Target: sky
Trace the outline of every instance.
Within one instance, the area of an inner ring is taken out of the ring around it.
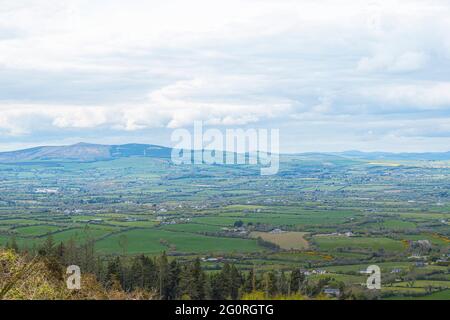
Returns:
[[[178,128],[191,128],[194,121],[203,121],[205,126],[222,130],[229,128],[275,128],[280,130],[281,152],[338,151],[348,150],[410,152],[450,151],[450,4],[449,0],[394,0],[390,1],[340,0],[221,0],[166,0],[162,1],[136,0],[0,0],[0,150],[11,150],[40,145],[62,145],[80,142],[111,144],[135,142],[170,145],[171,132]]]

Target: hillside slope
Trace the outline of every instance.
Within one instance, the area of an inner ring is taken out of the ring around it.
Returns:
[[[140,156],[164,158],[170,157],[171,149],[164,147],[154,145],[138,144],[112,145],[106,145],[83,143],[66,146],[45,146],[15,151],[0,153],[0,162],[7,163],[34,161],[59,160],[68,161],[77,161],[84,162],[88,161],[107,160],[124,157],[135,156]]]

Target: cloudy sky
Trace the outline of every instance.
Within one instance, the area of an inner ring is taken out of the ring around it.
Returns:
[[[0,0],[0,150],[9,150],[28,146],[76,143],[80,141],[102,143],[142,142],[169,145],[171,130],[182,127],[189,128],[196,119],[214,127],[279,128],[283,152],[358,150],[413,151],[449,151],[450,146],[450,4],[448,0],[395,1],[333,0],[328,1],[288,0],[179,0],[150,1],[146,0]]]

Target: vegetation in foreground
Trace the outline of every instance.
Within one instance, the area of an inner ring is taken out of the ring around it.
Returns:
[[[263,273],[257,273],[252,270],[246,273],[240,272],[235,265],[226,263],[220,271],[210,273],[203,270],[199,259],[186,263],[181,263],[175,259],[169,259],[165,254],[152,258],[143,255],[114,257],[106,260],[94,253],[92,243],[78,247],[73,243],[55,245],[50,237],[36,252],[22,252],[14,246],[0,250],[0,299],[62,299],[66,300],[93,299],[133,299],[196,300],[208,299],[219,300],[227,299],[234,300],[240,299],[247,300],[276,299],[302,300],[311,299],[329,299],[323,292],[323,288],[330,286],[339,288],[340,292],[335,298],[342,299],[372,299],[378,297],[371,293],[344,287],[345,283],[329,278],[324,278],[311,284],[298,269],[287,272],[279,272],[271,271]],[[66,283],[66,266],[77,263],[84,271],[81,278],[81,288],[77,290],[68,290]]]

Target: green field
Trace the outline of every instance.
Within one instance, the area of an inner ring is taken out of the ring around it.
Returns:
[[[261,251],[262,249],[257,244],[255,240],[237,239],[228,238],[210,237],[198,235],[194,236],[190,233],[166,231],[153,229],[137,229],[112,236],[98,242],[95,247],[100,251],[106,253],[114,253],[121,252],[122,249],[119,244],[120,237],[126,236],[126,240],[127,244],[125,250],[128,254],[147,253],[156,253],[164,251],[173,251],[185,253],[213,253],[246,252]]]
[[[332,236],[317,236],[313,238],[318,247],[322,250],[333,251],[339,248],[344,249],[368,249],[376,251],[381,250],[392,252],[401,252],[405,250],[404,245],[400,241],[394,240],[387,238],[382,238],[352,237],[338,236],[340,237]]]
[[[41,236],[50,233],[54,232],[60,229],[60,227],[48,225],[40,225],[36,226],[22,227],[14,229],[18,234],[20,236]]]
[[[450,251],[450,204],[447,192],[450,175],[450,166],[437,166],[434,162],[412,161],[379,161],[351,159],[333,155],[310,154],[282,156],[279,175],[260,177],[258,169],[250,166],[175,166],[166,159],[133,156],[109,161],[78,162],[66,161],[48,161],[19,164],[0,164],[0,193],[0,244],[6,244],[14,238],[18,245],[28,249],[41,245],[50,234],[55,244],[72,240],[79,245],[94,240],[96,250],[101,256],[149,254],[153,256],[165,251],[171,259],[178,256],[185,261],[198,257],[220,257],[224,260],[201,261],[209,272],[216,272],[228,260],[245,272],[254,269],[259,273],[297,269],[310,271],[309,280],[316,284],[319,279],[332,278],[358,290],[366,277],[359,272],[374,264],[381,266],[385,287],[380,294],[381,298],[445,296],[446,291],[436,292],[447,287],[450,275],[447,264],[436,262],[446,258]],[[40,188],[59,188],[58,194],[44,194],[35,191]],[[274,228],[287,238],[274,237]],[[255,239],[251,235],[265,235],[265,240]],[[423,247],[421,240],[428,240],[432,245]],[[311,273],[317,269],[326,270],[325,274]],[[416,266],[422,259],[426,266]],[[435,292],[428,292],[430,285]]]

